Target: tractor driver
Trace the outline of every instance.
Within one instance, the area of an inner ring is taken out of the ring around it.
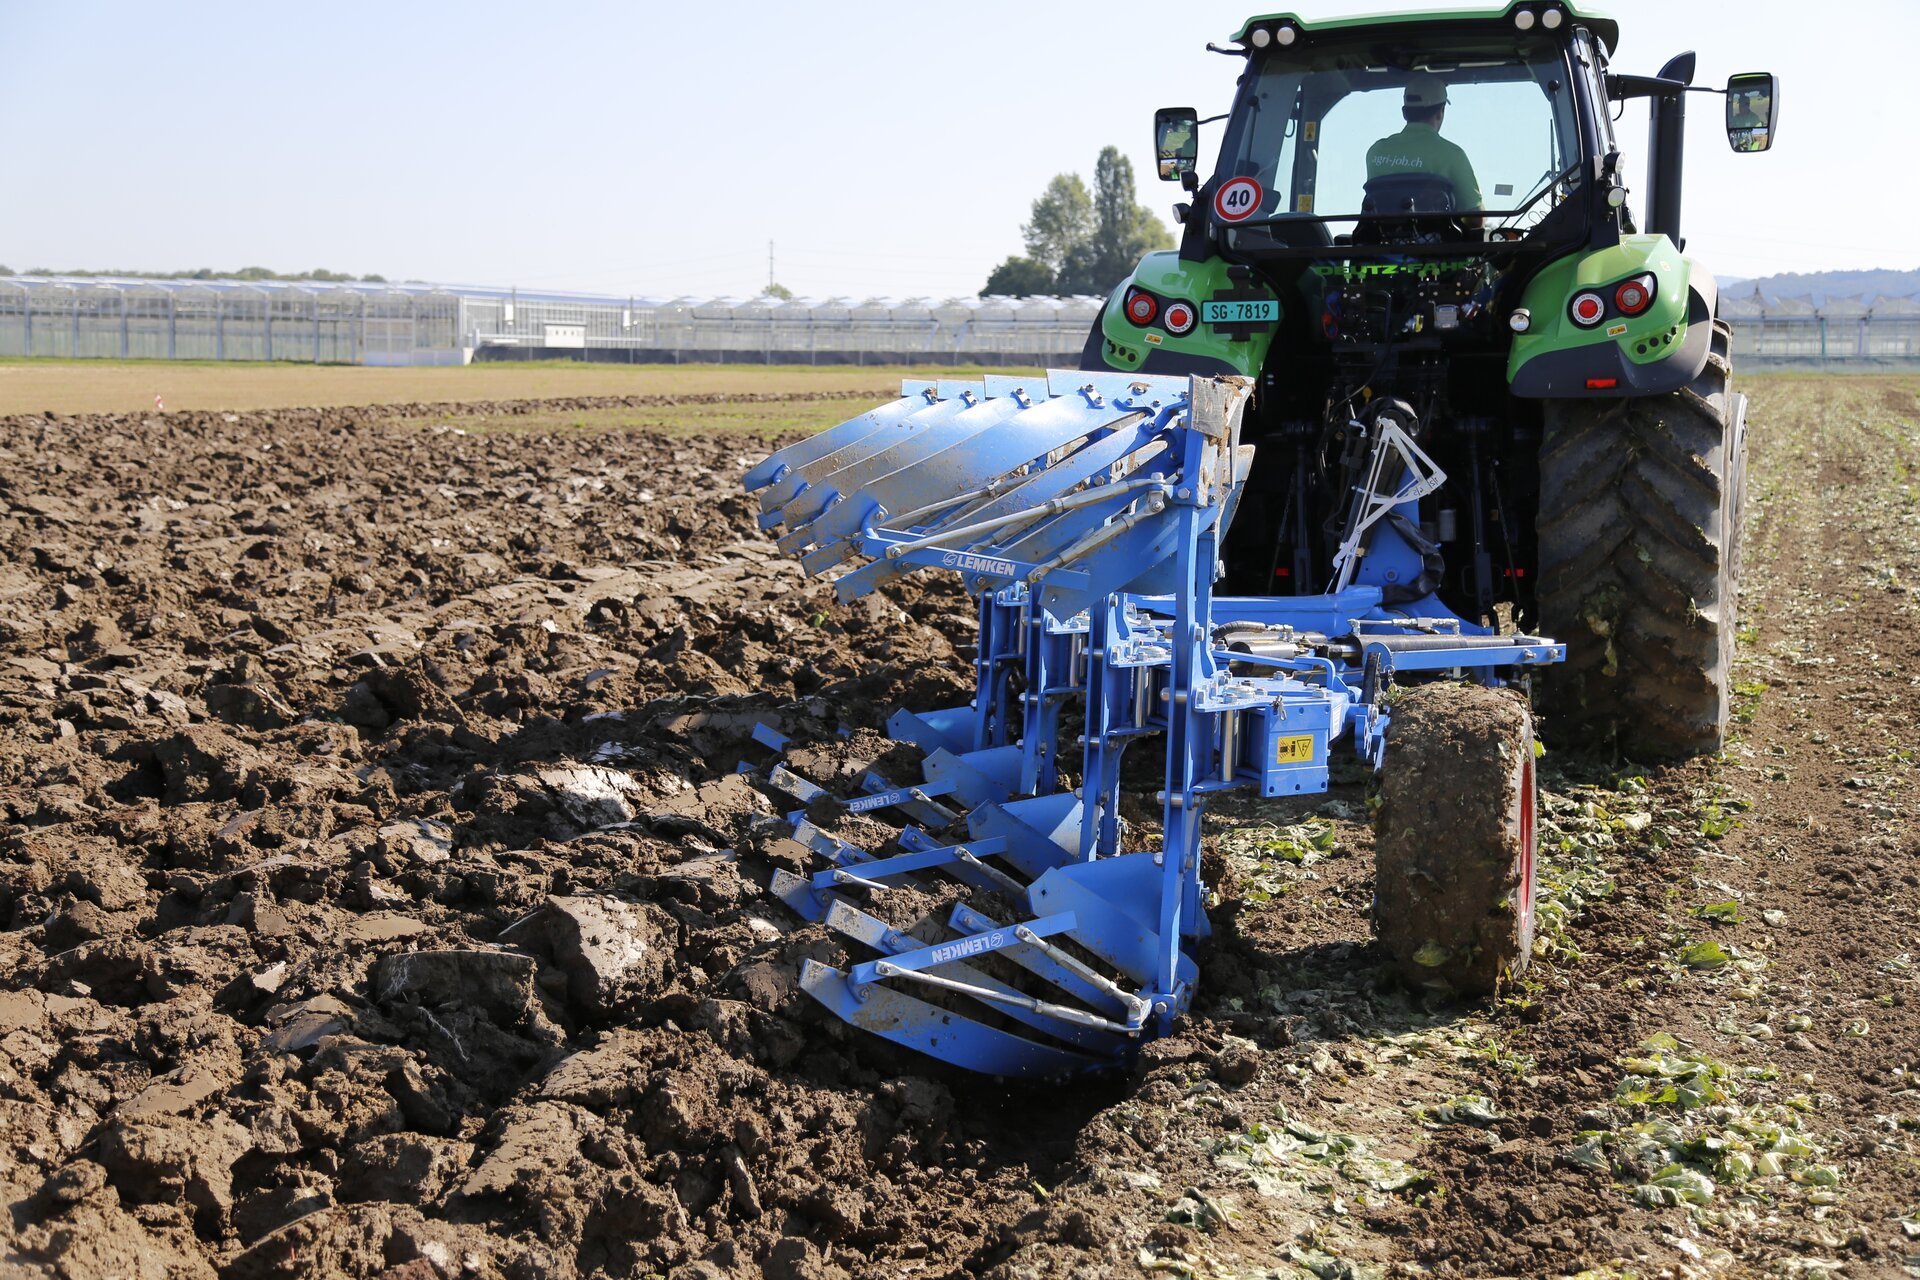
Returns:
[[[1433,73],[1417,72],[1410,76],[1404,93],[1402,114],[1406,122],[1405,128],[1374,143],[1367,152],[1367,178],[1410,175],[1429,175],[1447,180],[1453,188],[1456,211],[1480,210],[1482,197],[1475,173],[1463,148],[1439,135],[1448,100],[1446,83]],[[1481,225],[1480,217],[1463,217],[1460,222],[1469,228]]]

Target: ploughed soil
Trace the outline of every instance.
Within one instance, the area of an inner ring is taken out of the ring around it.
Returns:
[[[794,767],[845,796],[868,764],[911,779],[915,759],[879,734],[891,708],[950,706],[968,696],[974,612],[954,581],[933,576],[845,607],[773,550],[737,480],[775,442],[746,431],[467,430],[473,409],[442,406],[0,419],[0,1275],[81,1277],[901,1276],[1920,1275],[1920,1011],[1914,719],[1920,695],[1920,414],[1913,381],[1840,378],[1756,382],[1737,738],[1721,760],[1647,769],[1541,729],[1543,892],[1531,971],[1496,999],[1464,1004],[1401,985],[1368,935],[1373,876],[1366,776],[1347,769],[1330,795],[1291,805],[1224,800],[1212,815],[1213,925],[1196,1012],[1116,1079],[1017,1087],[953,1072],[842,1027],[796,989],[798,963],[846,953],[763,892],[774,868],[810,869],[785,827],[756,724],[787,734]],[[841,817],[838,833],[877,846],[881,823]],[[857,406],[822,397],[823,426]]]

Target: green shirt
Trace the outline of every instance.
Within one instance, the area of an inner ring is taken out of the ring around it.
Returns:
[[[1367,156],[1367,175],[1369,180],[1378,177],[1423,174],[1444,178],[1453,185],[1456,209],[1463,211],[1480,209],[1482,199],[1476,176],[1464,150],[1443,136],[1430,124],[1409,122],[1400,132],[1379,140],[1370,147]]]

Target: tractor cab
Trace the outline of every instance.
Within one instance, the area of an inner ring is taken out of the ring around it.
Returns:
[[[1396,344],[1503,351],[1511,339],[1507,323],[1527,268],[1620,233],[1621,217],[1609,200],[1618,155],[1605,102],[1605,36],[1555,5],[1460,17],[1307,31],[1291,17],[1255,20],[1241,34],[1247,59],[1213,173],[1203,187],[1192,164],[1173,163],[1172,174],[1200,196],[1184,213],[1183,261],[1224,260],[1279,294],[1279,313],[1292,315],[1290,347]],[[1187,112],[1173,108],[1155,119],[1162,175],[1169,176],[1168,154],[1193,133]]]
[[[1224,140],[1215,185],[1249,179],[1259,200],[1217,212],[1222,245],[1230,253],[1253,256],[1289,249],[1323,253],[1352,246],[1508,244],[1535,233],[1564,242],[1585,229],[1579,197],[1595,168],[1581,161],[1596,148],[1582,140],[1597,127],[1582,115],[1576,84],[1584,71],[1566,40],[1509,31],[1435,41],[1415,51],[1374,37],[1273,47],[1249,66]],[[1578,42],[1589,67],[1596,57],[1584,32]]]

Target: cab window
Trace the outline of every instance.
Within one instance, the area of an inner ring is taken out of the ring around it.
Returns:
[[[1477,206],[1490,225],[1526,227],[1567,196],[1581,180],[1578,118],[1569,81],[1572,69],[1560,44],[1543,40],[1466,43],[1409,53],[1392,44],[1319,42],[1303,48],[1269,50],[1246,81],[1235,120],[1223,145],[1220,175],[1252,178],[1261,185],[1262,205],[1247,222],[1311,217],[1337,224],[1364,211],[1369,177],[1368,150],[1387,138],[1408,143],[1381,151],[1400,166],[1375,164],[1385,172],[1444,166],[1463,184],[1470,177],[1481,193]],[[1438,88],[1446,101],[1437,136],[1412,137],[1403,109]]]

